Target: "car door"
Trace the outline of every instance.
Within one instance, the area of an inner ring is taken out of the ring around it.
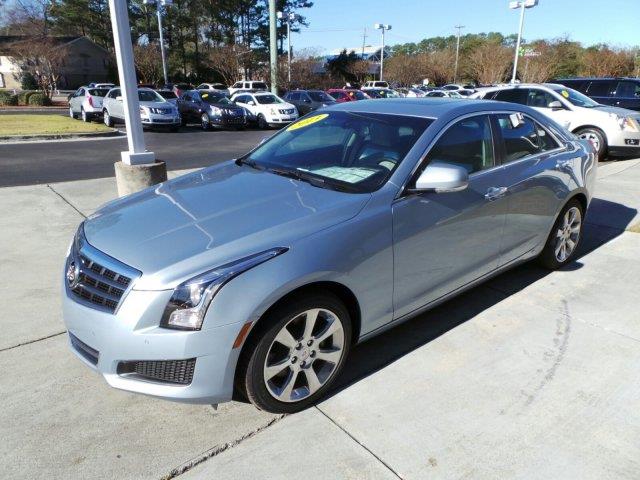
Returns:
[[[122,119],[124,118],[124,112],[122,94],[120,89],[114,90],[112,95],[113,99],[109,109],[110,116],[115,118]]]
[[[563,99],[561,95],[537,88],[531,88],[527,90],[527,105],[532,108],[538,111],[544,115],[554,120],[565,128],[572,130],[574,121],[579,120],[573,111],[570,103]],[[559,102],[559,107],[557,103],[552,102]]]
[[[81,87],[75,92],[70,100],[70,105],[74,113],[79,113],[81,109],[82,103],[84,99],[85,94],[84,91],[85,91],[83,87]]]
[[[465,167],[469,173],[469,186],[463,191],[447,193],[426,192],[418,194],[405,193],[392,204],[394,264],[394,309],[396,318],[407,314],[489,273],[498,266],[503,228],[507,210],[502,167],[497,166],[490,115],[474,115],[460,120],[445,128],[410,181],[409,187],[429,163],[446,163]]]
[[[553,132],[525,114],[494,114],[493,120],[494,130],[497,134],[497,151],[504,170],[503,184],[507,187],[506,195],[508,206],[502,244],[501,265],[509,263],[527,254],[546,241],[547,236],[571,178],[571,154]]]
[[[636,80],[622,80],[618,81],[614,95],[615,99],[614,104],[619,107],[635,110],[640,110],[640,82]]]

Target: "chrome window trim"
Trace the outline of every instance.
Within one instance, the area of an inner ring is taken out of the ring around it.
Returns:
[[[447,130],[454,124],[464,119],[476,116],[520,113],[529,118],[536,123],[541,123],[526,113],[513,110],[489,110],[491,111],[473,112],[457,117],[445,125],[429,144],[407,177],[402,184],[394,198],[394,201],[412,194],[407,191],[407,185],[414,176],[418,169],[423,164],[434,145]],[[491,172],[495,172],[501,168],[519,163],[525,161],[531,160],[536,157],[552,153],[558,153],[567,149],[566,144],[568,140],[562,141],[558,141],[558,136],[553,132],[552,136],[560,145],[559,149],[550,150],[526,156],[508,163],[495,164],[492,168],[475,172],[469,175],[469,180],[477,178],[481,175]],[[495,135],[492,128],[493,143],[494,145],[494,155],[496,154]],[[547,132],[547,128],[543,127]]]

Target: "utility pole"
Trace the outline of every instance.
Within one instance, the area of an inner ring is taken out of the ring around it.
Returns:
[[[461,29],[465,28],[465,26],[463,25],[456,25],[455,27],[458,31],[457,35],[456,54],[455,60],[454,79],[454,84],[457,83],[457,79],[459,62],[459,51],[460,47]]]
[[[299,19],[299,15],[292,13],[277,12],[277,18],[285,21],[287,28],[287,43],[288,73],[288,79],[289,85],[291,82],[291,41],[290,37],[291,31],[290,27],[291,23]]]
[[[516,83],[518,61],[520,52],[520,48],[522,36],[524,21],[525,9],[534,7],[538,4],[538,0],[517,0],[509,2],[509,9],[520,9],[520,17],[519,30],[515,52],[514,65],[511,83]]]
[[[373,28],[381,30],[382,34],[382,45],[380,59],[380,81],[384,80],[383,79],[384,53],[385,54],[385,30],[391,30],[392,26],[391,25],[376,23]]]
[[[167,66],[165,46],[163,34],[162,17],[162,8],[173,4],[173,0],[143,0],[143,4],[148,5],[155,5],[157,8],[157,17],[159,33],[159,41],[160,45],[162,62],[164,82],[165,86],[169,83],[168,78],[168,70]]]
[[[127,132],[128,151],[121,153],[121,162],[115,163],[115,170],[116,180],[119,196],[125,195],[166,180],[166,164],[162,162],[156,162],[154,153],[146,151],[141,120],[131,35],[127,2],[123,0],[109,0],[109,5],[117,65],[123,105],[125,123]]]
[[[367,32],[366,25],[364,28],[363,34],[362,53],[362,59],[364,59],[365,49],[366,44]]]
[[[271,92],[276,95],[278,94],[277,85],[277,72],[278,68],[277,61],[277,27],[276,0],[269,0],[269,24],[270,40],[269,44],[270,54],[270,63],[271,85]]]

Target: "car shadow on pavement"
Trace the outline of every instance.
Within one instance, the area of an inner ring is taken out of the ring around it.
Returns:
[[[494,305],[541,279],[551,272],[538,266],[535,262],[528,262],[501,274],[454,298],[353,348],[345,366],[333,389],[326,397],[331,397],[345,388],[374,373],[414,350],[423,346]],[[583,232],[583,238],[575,261],[565,267],[566,272],[582,268],[580,258],[620,235],[625,230],[638,211],[617,203],[594,198],[589,209]]]

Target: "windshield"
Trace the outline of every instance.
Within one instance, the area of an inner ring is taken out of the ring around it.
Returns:
[[[172,91],[160,91],[158,92],[163,98],[168,99],[173,99],[177,98],[177,95]]]
[[[585,108],[592,108],[601,105],[588,97],[582,94],[577,91],[570,88],[564,87],[552,87],[552,91],[553,90],[564,97],[567,100],[574,105]]]
[[[231,104],[232,102],[223,94],[218,94],[206,92],[201,92],[202,101],[211,104],[215,103],[222,104]]]
[[[110,89],[94,88],[88,90],[88,93],[92,96],[101,97],[105,97],[107,93],[108,93]]]
[[[320,91],[308,91],[308,94],[311,99],[316,102],[332,102],[335,100],[334,99],[324,92]]]
[[[164,102],[164,100],[159,94],[154,91],[148,90],[140,90],[138,91],[139,101],[152,102]]]
[[[356,193],[370,192],[378,189],[385,183],[432,120],[423,118],[394,115],[333,111],[306,117],[294,123],[244,157],[241,161],[255,167],[308,182],[316,186]]]
[[[257,94],[256,99],[259,104],[273,104],[284,103],[281,99],[274,95],[258,95]]]
[[[258,89],[267,90],[268,88],[266,84],[267,83],[259,82],[253,82],[252,86],[254,90],[255,89]]]
[[[370,98],[368,95],[358,90],[354,90],[352,94],[351,91],[349,94],[354,97],[358,100],[364,100]]]

